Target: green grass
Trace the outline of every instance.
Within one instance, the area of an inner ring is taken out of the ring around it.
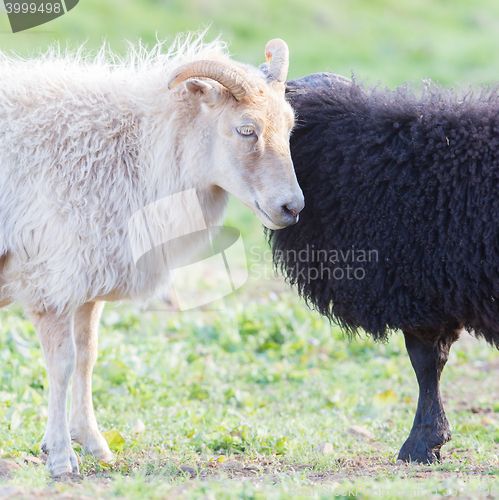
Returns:
[[[324,476],[338,480],[326,483],[359,487],[403,489],[408,485],[440,488],[457,486],[471,473],[464,486],[489,484],[498,472],[499,410],[496,392],[487,389],[495,378],[493,373],[482,368],[498,366],[499,354],[480,342],[465,341],[456,345],[444,375],[443,394],[454,431],[453,442],[444,448],[445,463],[429,467],[395,467],[396,453],[410,430],[418,389],[400,336],[394,336],[389,344],[377,344],[363,337],[349,343],[337,328],[333,328],[286,291],[279,296],[271,290],[246,304],[229,300],[224,311],[180,313],[107,305],[102,323],[98,363],[94,375],[94,399],[98,421],[103,432],[118,431],[125,443],[118,443],[115,464],[100,464],[77,449],[82,458],[81,473],[101,480],[83,482],[88,492],[97,487],[104,498],[164,498],[183,486],[183,497],[198,498],[209,493],[216,498],[287,498],[295,494],[305,495]],[[0,352],[3,360],[0,378],[0,439],[2,456],[22,461],[25,455],[38,455],[47,413],[47,380],[34,329],[17,308],[0,314]],[[43,468],[26,468],[13,479],[13,483],[39,488],[51,482]],[[256,466],[253,481],[230,479],[224,463],[235,460]],[[356,438],[347,428],[358,424],[374,434],[374,441]],[[194,467],[199,477],[193,481],[177,474],[181,465]],[[335,446],[332,455],[320,456],[314,449],[325,441]],[[138,419],[145,424],[145,432],[136,433]],[[488,410],[486,414],[472,413],[472,406]],[[407,476],[416,478],[423,470],[424,480],[407,480]],[[356,474],[364,469],[372,471],[363,477]]]

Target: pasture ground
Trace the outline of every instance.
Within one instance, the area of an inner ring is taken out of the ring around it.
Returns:
[[[497,379],[499,352],[467,335],[454,346],[442,380],[443,397],[454,438],[443,450],[444,463],[430,466],[397,464],[397,451],[409,433],[417,400],[417,385],[400,333],[387,344],[376,344],[364,336],[351,342],[298,299],[279,279],[255,279],[256,273],[271,267],[255,258],[250,263],[250,281],[226,302],[212,304],[211,310],[183,313],[162,302],[153,303],[145,310],[129,305],[107,305],[102,319],[99,360],[94,373],[94,401],[99,424],[115,451],[116,460],[110,464],[98,463],[75,446],[80,459],[81,478],[51,479],[37,460],[47,416],[47,376],[34,329],[17,307],[0,313],[0,458],[15,461],[22,467],[0,480],[0,498],[72,498],[183,499],[386,498],[496,498],[499,467],[499,386]],[[329,453],[321,453],[320,444],[329,443]]]

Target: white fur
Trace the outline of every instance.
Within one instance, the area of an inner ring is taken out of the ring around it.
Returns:
[[[79,471],[70,438],[103,461],[113,457],[97,426],[91,399],[91,374],[97,355],[97,330],[103,301],[127,298],[145,300],[165,282],[170,275],[141,272],[135,267],[132,248],[143,247],[144,232],[127,231],[131,215],[166,196],[195,188],[206,225],[215,225],[223,215],[228,190],[257,212],[258,216],[273,229],[289,223],[284,206],[303,207],[303,198],[292,167],[288,139],[293,120],[292,110],[284,99],[284,84],[267,83],[260,70],[234,62],[261,86],[260,93],[248,97],[244,103],[237,101],[219,83],[183,85],[171,91],[166,87],[171,75],[179,65],[200,59],[230,61],[222,41],[204,44],[201,37],[178,39],[172,48],[163,54],[161,42],[150,52],[139,46],[131,46],[127,57],[120,59],[105,47],[93,56],[85,56],[82,49],[64,55],[58,48],[28,61],[0,53],[0,307],[19,301],[34,323],[44,352],[50,384],[48,421],[42,447],[49,455],[48,466],[52,475]],[[167,213],[152,209],[149,221],[165,240],[179,228],[188,234],[198,220],[194,205]],[[233,122],[243,125],[252,120],[263,134],[258,143],[239,136]],[[73,375],[73,394],[69,426],[66,413],[67,389]],[[169,251],[183,254],[195,251],[197,243],[185,248],[171,247]]]
[[[120,297],[146,299],[156,288],[163,277],[138,271],[133,264],[127,229],[128,220],[134,212],[154,201],[173,193],[197,187],[206,222],[211,225],[221,218],[227,197],[222,190],[210,191],[197,184],[190,163],[202,168],[202,159],[196,158],[196,145],[202,138],[190,137],[190,151],[178,151],[185,139],[181,104],[167,88],[168,76],[181,64],[198,59],[229,60],[224,44],[218,41],[204,45],[201,38],[178,41],[166,54],[161,53],[162,43],[149,52],[142,47],[131,46],[127,57],[120,60],[105,48],[91,58],[81,52],[63,54],[56,50],[29,61],[0,54],[0,256],[6,255],[0,299],[20,302],[31,309],[55,309],[60,313],[76,307],[91,299],[117,291]],[[179,225],[188,225],[188,220],[178,220]]]

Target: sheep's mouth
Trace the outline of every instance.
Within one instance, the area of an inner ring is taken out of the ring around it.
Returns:
[[[264,210],[260,207],[259,203],[255,200],[255,205],[259,212],[264,215],[267,219],[273,223],[275,223],[272,220]]]
[[[259,203],[255,200],[255,205],[258,211],[269,221],[275,226],[278,228],[282,228],[285,226],[280,225],[275,223],[265,211],[260,207]]]

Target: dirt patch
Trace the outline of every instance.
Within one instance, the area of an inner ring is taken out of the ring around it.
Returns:
[[[450,448],[442,466],[410,464],[399,461],[395,462],[385,457],[360,455],[352,457],[340,457],[332,461],[332,467],[320,471],[314,463],[292,464],[276,457],[265,457],[261,459],[248,461],[244,456],[235,456],[225,462],[198,462],[187,465],[179,464],[172,469],[172,462],[157,463],[154,470],[167,480],[183,475],[189,480],[170,491],[168,498],[181,498],[187,490],[209,480],[261,483],[276,485],[298,473],[307,479],[307,485],[303,488],[325,487],[334,489],[349,483],[354,488],[362,488],[367,479],[384,479],[389,481],[395,479],[409,479],[416,485],[431,480],[444,481],[448,479],[479,477],[490,479],[499,472],[492,467],[484,467],[470,461],[466,452],[462,452],[463,460],[452,455],[458,451]],[[123,474],[123,470],[109,470],[102,472],[92,472],[78,478],[56,478],[49,487],[36,490],[4,483],[0,488],[0,500],[17,500],[21,499],[36,500],[48,499],[83,500],[105,496],[117,474]],[[462,499],[468,496],[458,496]]]

